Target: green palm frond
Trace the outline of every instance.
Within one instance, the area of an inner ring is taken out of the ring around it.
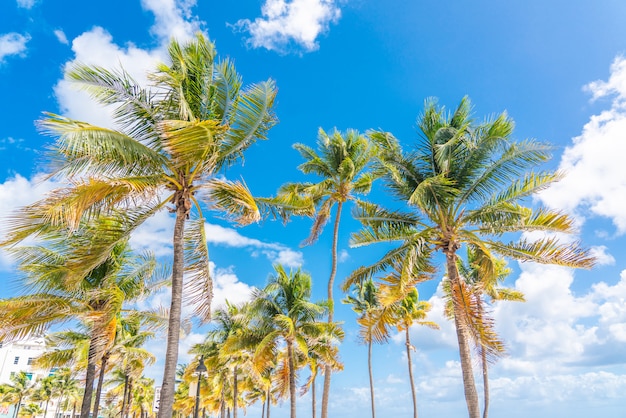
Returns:
[[[506,244],[495,241],[489,241],[488,244],[493,250],[504,256],[513,258],[522,261],[529,261],[544,264],[551,264],[568,267],[579,268],[591,268],[595,265],[596,259],[591,255],[576,242],[573,243],[561,244],[558,238],[545,238],[534,241],[530,241],[523,239],[517,242],[513,242]]]
[[[217,150],[220,137],[226,129],[219,121],[213,120],[194,121],[190,122],[178,120],[164,120],[158,125],[163,132],[163,138],[162,142],[164,150],[171,156],[170,163],[176,171],[181,170],[190,174],[189,183],[195,179],[195,173],[212,174],[216,166],[218,157]]]
[[[92,125],[47,112],[46,118],[38,121],[38,127],[46,134],[58,138],[52,149],[57,154],[59,158],[52,156],[56,175],[74,176],[88,173],[92,176],[96,173],[103,175],[115,174],[122,177],[129,176],[140,176],[158,173],[165,161],[160,154],[132,137],[117,131]]]
[[[205,188],[213,203],[212,209],[222,211],[231,219],[242,225],[246,225],[260,220],[260,213],[255,200],[245,183],[241,182],[221,180],[214,178],[207,182]]]
[[[273,80],[249,86],[239,92],[239,99],[235,105],[228,120],[229,128],[220,144],[220,162],[227,166],[231,164],[242,157],[244,151],[256,140],[264,140],[269,129],[276,124],[277,120],[272,110],[277,91]]]

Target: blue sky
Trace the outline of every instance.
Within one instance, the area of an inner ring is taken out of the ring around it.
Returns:
[[[44,168],[44,150],[50,139],[38,134],[33,123],[46,110],[101,124],[110,124],[107,112],[62,81],[64,65],[76,61],[113,67],[121,64],[139,80],[161,58],[170,35],[183,39],[202,29],[215,42],[220,55],[232,57],[246,84],[274,78],[279,89],[276,108],[280,123],[269,132],[269,140],[254,145],[246,155],[245,165],[225,173],[231,178],[243,177],[256,195],[271,195],[283,182],[306,179],[296,170],[301,158],[290,146],[296,141],[314,146],[318,129],[382,129],[393,132],[407,146],[416,138],[415,121],[426,97],[434,96],[451,109],[466,94],[473,100],[477,120],[506,110],[516,122],[515,138],[548,141],[555,146],[554,158],[547,167],[565,169],[568,177],[536,198],[539,202],[571,213],[579,223],[578,239],[598,254],[599,265],[590,272],[516,263],[508,284],[526,293],[527,303],[496,306],[493,312],[510,354],[491,368],[492,416],[579,417],[623,417],[626,409],[626,163],[626,3],[620,0],[585,2],[528,0],[524,2],[475,1],[257,0],[218,2],[187,0],[116,0],[87,2],[75,0],[4,0],[0,8],[0,110],[3,120],[0,137],[0,217],[40,197],[56,185],[37,182]],[[313,275],[316,299],[323,299],[330,266],[330,229],[315,246],[299,248],[310,227],[309,219],[297,219],[286,226],[272,220],[237,230],[219,219],[210,219],[208,237],[216,282],[216,301],[246,299],[251,286],[263,286],[274,261],[305,269]],[[431,319],[442,325],[440,332],[413,328],[418,404],[422,416],[461,416],[465,413],[455,336],[451,324],[443,320],[441,299],[434,281],[420,289],[420,296],[434,304]],[[338,306],[338,319],[345,321],[346,339],[340,350],[346,369],[334,377],[330,417],[343,418],[369,413],[365,348],[356,344],[355,316],[347,306]],[[410,416],[411,410],[403,343],[396,337],[387,345],[374,347],[378,413],[382,416]],[[346,218],[341,227],[339,282],[356,267],[373,261],[383,248],[350,249],[349,234],[359,226]],[[173,224],[164,212],[132,238],[136,248],[149,248],[166,258]],[[6,254],[0,254],[1,297],[15,294],[13,264]],[[186,347],[203,339],[198,331],[183,340],[181,362],[187,362]],[[153,306],[168,299],[162,293],[143,303]],[[379,189],[370,198],[383,203],[391,203]],[[309,412],[307,396],[299,404],[301,415]],[[149,371],[159,382],[160,366]],[[151,347],[162,355],[161,343]],[[272,415],[288,416],[286,409]]]

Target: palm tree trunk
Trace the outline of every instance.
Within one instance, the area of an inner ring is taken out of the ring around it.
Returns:
[[[101,363],[100,372],[96,389],[95,396],[93,414],[93,418],[98,418],[99,406],[103,384],[104,377],[106,372],[106,368],[108,360],[109,355],[108,353],[102,356]]]
[[[18,418],[22,400],[22,396],[19,396],[19,397],[16,408],[14,412],[14,418]]]
[[[267,418],[270,418],[270,414],[271,396],[271,386],[268,387],[267,402]]]
[[[123,393],[122,403],[120,415],[121,418],[125,418],[125,413],[127,400],[128,386],[128,376],[125,376],[124,390]]]
[[[487,353],[484,347],[480,347],[481,360],[482,364],[483,384],[484,405],[483,408],[483,418],[488,418],[489,400],[489,387],[488,370]],[[480,299],[477,307],[477,311],[481,324],[483,317],[483,310],[482,299]],[[476,296],[480,298],[480,295]]]
[[[331,269],[327,290],[329,307],[328,318],[329,323],[333,322],[334,312],[334,304],[333,293],[334,281],[337,269],[337,252],[338,240],[339,226],[343,204],[340,200],[337,205],[337,212],[335,218],[333,233]],[[324,376],[321,411],[321,418],[328,418],[328,406],[330,393],[331,375],[332,372],[330,364],[326,364],[324,368]]]
[[[374,387],[374,383],[372,365],[372,341],[371,336],[368,340],[368,366],[369,378],[370,388],[371,408],[372,418],[375,418],[375,406]]]
[[[467,336],[460,319],[463,314],[463,306],[461,306],[458,295],[461,293],[458,272],[456,262],[456,254],[450,251],[446,253],[446,259],[448,278],[450,280],[452,295],[454,319],[458,342],[464,389],[469,418],[480,418],[478,397],[475,385],[471,361],[471,354]]]
[[[237,400],[238,396],[238,389],[237,378],[238,380],[237,371],[237,366],[234,366],[233,375],[233,418],[237,418],[237,412],[238,404]]]
[[[91,409],[91,405],[93,390],[93,386],[95,378],[96,345],[94,335],[91,338],[88,355],[88,362],[86,370],[85,382],[85,386],[83,398],[81,407],[80,418],[89,418],[90,413]]]
[[[411,392],[413,404],[413,410],[414,412],[413,417],[416,418],[418,417],[417,405],[416,394],[414,379],[412,371],[411,348],[410,338],[409,331],[410,324],[405,324],[405,341],[407,352],[407,356],[409,377],[411,388]]]
[[[317,373],[316,371],[314,375],[312,378],[311,395],[312,393],[312,418],[316,418],[316,377]]]
[[[287,351],[289,367],[289,380],[290,402],[290,418],[296,418],[296,392],[295,369],[295,364],[293,352],[293,342],[287,339]]]
[[[161,393],[160,406],[158,412],[158,418],[171,418],[174,399],[176,367],[178,360],[178,350],[180,334],[180,327],[183,280],[184,260],[184,249],[183,245],[184,231],[184,225],[188,210],[185,209],[184,198],[181,194],[176,204],[176,217],[174,229],[173,240],[172,282],[171,291],[171,305],[169,315],[167,338],[167,345],[165,359],[165,365]]]
[[[47,418],[47,414],[49,403],[49,399],[47,399],[45,405],[43,418]]]

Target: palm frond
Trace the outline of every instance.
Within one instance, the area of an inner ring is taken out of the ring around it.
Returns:
[[[201,187],[207,191],[211,204],[212,209],[221,211],[225,213],[226,217],[242,225],[246,225],[260,220],[260,213],[255,200],[245,183],[241,182],[233,182],[214,178]]]
[[[189,222],[185,231],[185,265],[186,281],[185,285],[189,302],[194,308],[194,314],[198,316],[203,322],[208,322],[211,318],[211,306],[213,295],[213,285],[209,267],[209,256],[204,227],[205,220],[202,217]]]

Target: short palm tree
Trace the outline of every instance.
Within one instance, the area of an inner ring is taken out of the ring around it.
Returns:
[[[271,363],[270,359],[277,358],[281,343],[285,345],[287,363],[284,369],[287,373],[290,398],[290,418],[296,418],[296,371],[305,364],[312,341],[316,341],[326,336],[330,339],[342,340],[343,332],[336,323],[328,323],[318,321],[327,311],[328,305],[310,302],[311,290],[311,276],[299,270],[288,272],[280,265],[275,265],[275,275],[270,277],[269,282],[263,290],[255,293],[252,308],[264,324],[266,334],[257,347],[254,356],[255,363],[262,373],[267,364]]]
[[[294,148],[299,151],[305,161],[298,167],[303,173],[317,175],[321,180],[316,183],[289,183],[282,186],[276,200],[284,205],[283,214],[288,217],[291,213],[301,214],[307,211],[292,210],[299,207],[297,203],[309,202],[317,208],[309,237],[303,243],[307,245],[316,242],[324,227],[331,217],[332,209],[336,207],[333,230],[331,257],[331,270],[327,288],[329,306],[328,315],[328,322],[333,323],[334,305],[333,289],[337,270],[339,227],[344,204],[350,201],[358,201],[358,196],[367,194],[371,189],[374,178],[368,170],[374,155],[374,149],[367,137],[352,129],[344,133],[336,130],[329,135],[320,128],[317,151],[303,144],[295,144]],[[321,418],[327,418],[332,368],[328,364],[324,368],[324,383],[322,401]]]
[[[589,253],[576,244],[561,244],[551,233],[572,233],[575,225],[567,215],[544,208],[532,208],[524,205],[528,197],[563,177],[560,173],[531,171],[535,166],[549,159],[549,147],[532,140],[517,142],[512,139],[513,121],[504,113],[479,124],[472,119],[470,101],[465,97],[453,112],[448,113],[433,100],[428,100],[418,122],[420,137],[415,147],[406,153],[391,133],[373,132],[369,136],[379,147],[379,173],[385,178],[387,190],[404,203],[409,212],[388,210],[376,205],[361,205],[355,217],[365,225],[364,230],[352,236],[352,244],[358,246],[381,242],[399,242],[400,246],[390,251],[378,262],[360,272],[364,276],[389,268],[403,260],[411,247],[442,251],[446,260],[446,272],[450,285],[455,325],[458,340],[465,396],[470,418],[479,418],[479,405],[472,369],[468,332],[471,324],[465,310],[457,264],[459,248],[466,246],[481,254],[481,270],[494,272],[497,256],[511,257],[518,260],[574,267],[590,268],[594,261]],[[515,238],[514,232],[536,232],[548,233],[539,239]]]
[[[374,342],[379,343],[383,343],[387,341],[388,337],[385,326],[380,327],[380,322],[377,324],[374,318],[379,317],[378,312],[381,308],[378,296],[378,288],[372,279],[370,279],[354,283],[354,296],[348,295],[343,301],[344,303],[351,304],[353,309],[359,316],[357,320],[360,326],[359,339],[367,345],[368,349],[368,368],[370,391],[370,398],[372,418],[375,418],[375,397],[374,382],[372,366],[372,346]]]
[[[67,78],[90,93],[97,102],[113,107],[117,130],[105,128],[51,114],[39,123],[44,132],[58,138],[52,148],[55,154],[53,174],[69,182],[69,187],[57,190],[47,198],[20,211],[12,221],[5,245],[11,244],[55,226],[75,230],[82,219],[113,210],[121,222],[119,226],[107,229],[101,238],[73,257],[72,272],[88,271],[100,264],[119,239],[129,234],[148,218],[167,207],[175,216],[174,225],[170,321],[159,412],[161,418],[171,418],[180,331],[183,276],[186,272],[189,286],[188,301],[196,307],[195,313],[204,320],[209,319],[212,293],[203,217],[200,205],[202,201],[241,224],[246,224],[260,219],[257,207],[244,183],[225,181],[220,171],[242,158],[245,150],[257,140],[266,138],[267,130],[277,122],[272,110],[276,90],[272,80],[241,89],[241,79],[230,60],[217,60],[214,45],[200,33],[195,39],[185,44],[173,40],[168,47],[169,63],[160,64],[149,76],[151,88],[141,87],[124,70],[112,71],[100,67],[76,66],[67,73]],[[198,216],[188,223],[195,206]]]
[[[34,384],[31,380],[31,377],[25,372],[19,372],[9,377],[10,383],[2,385],[2,390],[0,390],[2,402],[14,405],[14,413],[13,418],[17,418],[20,414],[20,408],[24,399],[31,394]]]

